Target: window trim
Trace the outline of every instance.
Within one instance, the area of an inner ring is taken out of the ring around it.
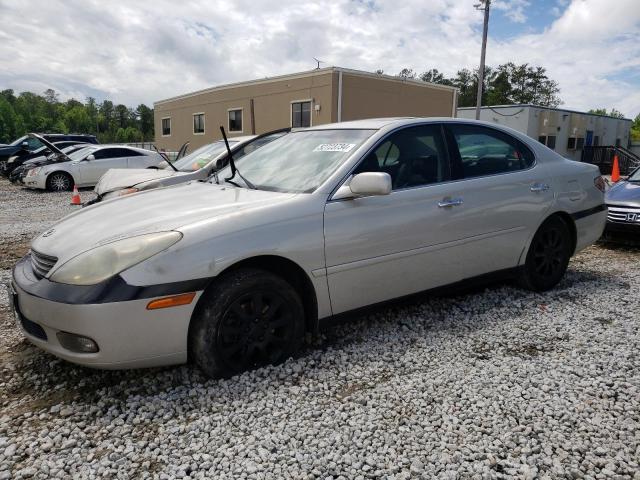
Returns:
[[[166,116],[168,117],[162,117],[161,120],[161,136],[164,137],[171,137],[172,131],[172,125],[171,116]],[[163,124],[164,120],[168,120],[167,119],[169,120],[169,134],[165,135],[164,133],[164,129]]]
[[[205,112],[198,112],[192,114],[192,131],[193,135],[205,135],[206,129]],[[202,115],[202,123],[203,131],[201,132],[196,132],[195,129],[195,116],[197,116],[198,115]]]
[[[235,108],[231,108],[227,109],[227,129],[229,133],[235,133],[242,134],[244,129],[244,108],[242,107],[233,107]],[[229,113],[232,111],[240,111],[241,113],[241,122],[242,128],[239,130],[231,130],[230,126],[230,122]]]
[[[314,98],[308,98],[304,99],[294,100],[290,101],[290,128],[309,128],[313,126]],[[294,103],[304,103],[309,101],[310,105],[310,123],[309,127],[293,127],[293,111],[292,107]]]

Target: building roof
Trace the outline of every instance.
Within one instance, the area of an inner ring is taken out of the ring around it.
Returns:
[[[274,82],[308,77],[336,72],[340,72],[355,76],[375,78],[395,82],[452,91],[459,90],[455,87],[416,80],[389,75],[331,66],[323,68],[301,72],[240,82],[225,84],[204,89],[172,97],[154,102],[154,105],[159,105],[165,103],[198,95],[219,91],[228,89]]]
[[[512,104],[510,105],[498,105],[482,106],[481,109],[484,110],[488,110],[510,108],[532,108],[543,109],[562,112],[572,113],[609,118],[619,120],[632,122],[631,119],[615,117],[609,115],[605,115],[586,112],[576,110],[559,108],[543,106],[532,104]],[[475,110],[477,107],[458,107],[457,110]]]

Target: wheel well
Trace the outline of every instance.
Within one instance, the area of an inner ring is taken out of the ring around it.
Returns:
[[[548,217],[545,221],[550,218],[554,217],[558,217],[563,220],[569,229],[571,237],[571,252],[572,256],[575,251],[577,244],[577,231],[575,223],[571,216],[565,212],[556,212]]]
[[[303,303],[305,314],[305,331],[315,331],[317,327],[317,300],[314,287],[310,279],[306,273],[299,265],[292,261],[283,257],[272,255],[264,255],[246,259],[232,265],[219,274],[219,277],[229,272],[242,268],[252,268],[264,270],[281,277],[285,280],[297,291],[301,298]]]

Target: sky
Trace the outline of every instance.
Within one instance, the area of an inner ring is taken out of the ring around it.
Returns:
[[[0,88],[40,93],[51,87],[64,99],[94,97],[134,106],[217,85],[308,70],[316,66],[313,56],[324,61],[323,65],[397,74],[404,67],[420,72],[433,68],[452,76],[459,68],[475,68],[479,63],[483,14],[473,7],[477,0],[271,0],[144,1],[118,0],[0,0]],[[549,77],[559,82],[564,107],[579,110],[594,108],[615,108],[631,119],[640,113],[640,0],[496,0],[492,1],[486,64],[494,66],[510,61],[546,67]]]

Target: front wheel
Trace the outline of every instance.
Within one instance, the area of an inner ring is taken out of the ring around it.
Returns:
[[[55,172],[48,177],[46,183],[47,189],[51,191],[69,191],[73,189],[73,181],[72,177],[68,174],[63,172]]]
[[[546,291],[556,286],[565,274],[571,255],[571,241],[569,228],[561,218],[555,216],[546,220],[539,228],[532,240],[519,281],[522,287],[535,291]]]
[[[304,332],[304,310],[300,297],[294,288],[282,278],[263,270],[243,269],[227,274],[208,290],[194,314],[189,333],[189,347],[192,358],[205,373],[212,377],[227,377],[263,365],[280,363],[292,355],[301,345]]]

